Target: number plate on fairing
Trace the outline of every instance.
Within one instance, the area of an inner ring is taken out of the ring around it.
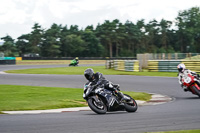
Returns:
[[[185,77],[184,80],[184,82],[189,84],[191,82],[191,78],[189,77]]]

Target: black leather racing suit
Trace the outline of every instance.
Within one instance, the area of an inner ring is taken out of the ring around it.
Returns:
[[[87,84],[89,84],[89,82],[92,82],[91,85],[98,85],[96,86],[100,85],[104,85],[105,89],[111,90],[112,91],[116,91],[116,87],[117,88],[120,86],[118,85],[113,85],[113,83],[105,79],[105,77],[103,76],[104,75],[99,72],[96,72],[94,75],[94,79],[93,79],[86,83]]]
[[[104,85],[104,88],[110,90],[110,91],[114,91],[118,96],[120,98],[122,99],[120,100],[130,100],[130,98],[125,96],[122,92],[118,92],[120,91],[119,87],[120,86],[116,84],[115,86],[112,82],[111,82],[105,79],[101,73],[98,72],[94,74],[94,78],[90,80],[88,80],[90,81],[86,83],[86,85],[90,83],[91,82],[93,82],[89,85],[96,85],[96,86],[100,85]]]

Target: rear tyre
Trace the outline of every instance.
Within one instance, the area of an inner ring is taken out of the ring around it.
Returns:
[[[200,97],[200,90],[198,90],[196,86],[192,86],[193,91]]]
[[[130,100],[126,102],[124,102],[125,110],[128,112],[135,112],[136,111],[138,107],[136,101],[130,96],[126,94],[123,95],[125,95],[131,99],[132,100]]]
[[[93,110],[95,113],[100,114],[105,114],[107,112],[107,108],[105,104],[104,104],[102,99],[99,97],[98,98],[99,101],[97,102],[94,97],[92,97],[88,99],[88,104],[92,111]]]

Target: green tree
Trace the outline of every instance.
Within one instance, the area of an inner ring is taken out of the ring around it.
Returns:
[[[104,49],[102,45],[100,43],[99,39],[96,37],[94,32],[90,30],[92,29],[87,27],[83,33],[82,35],[82,39],[84,40],[86,44],[85,45],[86,47],[84,51],[84,56],[89,57],[99,57],[103,56],[103,53]]]
[[[19,52],[19,56],[23,56],[24,54],[31,53],[32,52],[31,48],[29,44],[29,38],[30,34],[23,34],[25,35],[21,35],[21,36],[16,39],[18,39],[16,43],[16,48],[17,48]]]
[[[140,29],[145,25],[140,25],[140,26],[129,21],[126,21],[125,26],[126,30],[125,33],[126,35],[124,40],[124,44],[125,44],[123,48],[123,49],[127,49],[127,53],[129,53],[129,54],[125,56],[135,56],[137,52],[137,49],[139,49],[141,44],[141,40],[140,42],[142,35],[142,33]],[[123,53],[122,57],[124,55]],[[140,23],[139,21],[138,23]]]
[[[2,46],[0,46],[0,50],[4,53],[4,56],[18,56],[18,54],[17,49],[15,43],[13,38],[12,40],[12,37],[8,35],[6,36],[1,38],[1,40],[5,41],[4,42]]]
[[[70,32],[70,34],[80,35],[81,32],[79,30],[78,25],[71,25],[69,30]]]
[[[83,53],[85,50],[87,46],[86,45],[85,41],[81,39],[81,36],[77,36],[77,35],[72,34],[67,36],[66,37],[66,44],[68,44],[67,50],[68,48],[69,52],[68,50],[68,56],[74,57],[76,56],[80,57],[78,56],[82,56],[84,55]]]
[[[154,46],[158,46],[159,47],[158,45],[160,41],[159,34],[159,25],[157,21],[155,20],[153,20],[151,21],[147,24],[145,28],[146,28],[146,33],[148,41],[146,44],[146,52],[151,52],[153,49],[150,48],[154,48]]]
[[[149,32],[147,30],[146,23],[145,25],[144,19],[137,21],[136,26],[138,27],[139,31],[138,30],[138,35],[137,40],[138,38],[138,44],[135,49],[136,49],[135,51],[136,55],[138,53],[145,53],[147,50],[146,49],[148,45],[148,36]]]
[[[116,21],[115,19],[112,23],[116,26],[115,27],[114,33],[115,32],[113,40],[115,41],[113,42],[115,47],[114,46],[115,50],[115,54],[117,58],[120,54],[120,50],[124,47],[126,40],[125,40],[127,36],[126,30],[126,26],[120,22],[118,22],[120,21],[116,19]]]
[[[166,50],[168,46],[169,45],[169,41],[170,41],[168,37],[168,33],[170,26],[171,28],[172,22],[171,21],[167,21],[163,19],[162,19],[159,25],[160,27],[159,31],[161,34],[160,33],[161,39],[161,46],[165,48]]]
[[[69,53],[70,55],[70,51],[66,38],[67,40],[67,36],[70,35],[70,31],[67,27],[67,25],[63,27],[61,27],[61,36],[60,40],[61,46],[60,45],[61,56],[64,57],[70,56]]]
[[[44,31],[38,23],[35,23],[33,27],[32,26],[33,31],[30,33],[29,38],[29,45],[31,49],[31,53],[40,53],[41,42],[43,34],[43,30]]]
[[[193,7],[188,10],[180,11],[177,18],[176,17],[177,22],[176,24],[178,27],[177,36],[178,34],[179,42],[178,40],[177,45],[181,48],[180,51],[183,52],[200,52],[199,48],[200,48],[200,29],[200,8],[198,7]],[[193,51],[189,51],[191,50],[187,48],[189,47],[193,48]]]
[[[105,21],[102,25],[98,25],[96,29],[96,34],[98,38],[99,36],[101,44],[104,44],[105,49],[109,49],[109,53],[107,50],[106,53],[111,57],[113,57],[113,47],[115,43],[115,46],[116,50],[119,45],[119,43],[121,39],[119,36],[117,36],[119,30],[119,26],[120,24],[118,19],[116,19],[111,22],[108,20]]]
[[[61,26],[56,25],[58,24],[53,24],[51,27],[51,28],[46,31],[45,32],[43,38],[43,42],[42,40],[41,46],[42,56],[47,57],[59,57],[60,53],[61,53],[60,48],[60,32]]]
[[[111,24],[109,20],[106,20],[103,25],[98,24],[96,30],[96,36],[101,39],[100,40],[101,44],[103,44],[106,50],[106,56],[110,55],[108,56],[112,57],[113,56],[112,52],[113,52],[112,48],[112,44],[111,37],[110,37],[112,33],[112,31]],[[107,50],[108,48],[109,50],[109,51]]]

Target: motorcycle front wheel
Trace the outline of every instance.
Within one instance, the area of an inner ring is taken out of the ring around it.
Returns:
[[[136,101],[130,96],[126,94],[123,95],[125,95],[131,99],[131,100],[124,102],[124,106],[126,111],[129,112],[135,112],[136,111],[138,107]]]
[[[192,86],[192,88],[196,95],[197,94],[200,98],[200,92],[197,88],[196,86]]]
[[[107,107],[106,106],[100,97],[98,97],[98,101],[96,101],[94,97],[90,97],[92,98],[89,98],[87,102],[88,102],[88,105],[91,109],[92,110],[96,113],[99,114],[105,114],[107,111]]]

